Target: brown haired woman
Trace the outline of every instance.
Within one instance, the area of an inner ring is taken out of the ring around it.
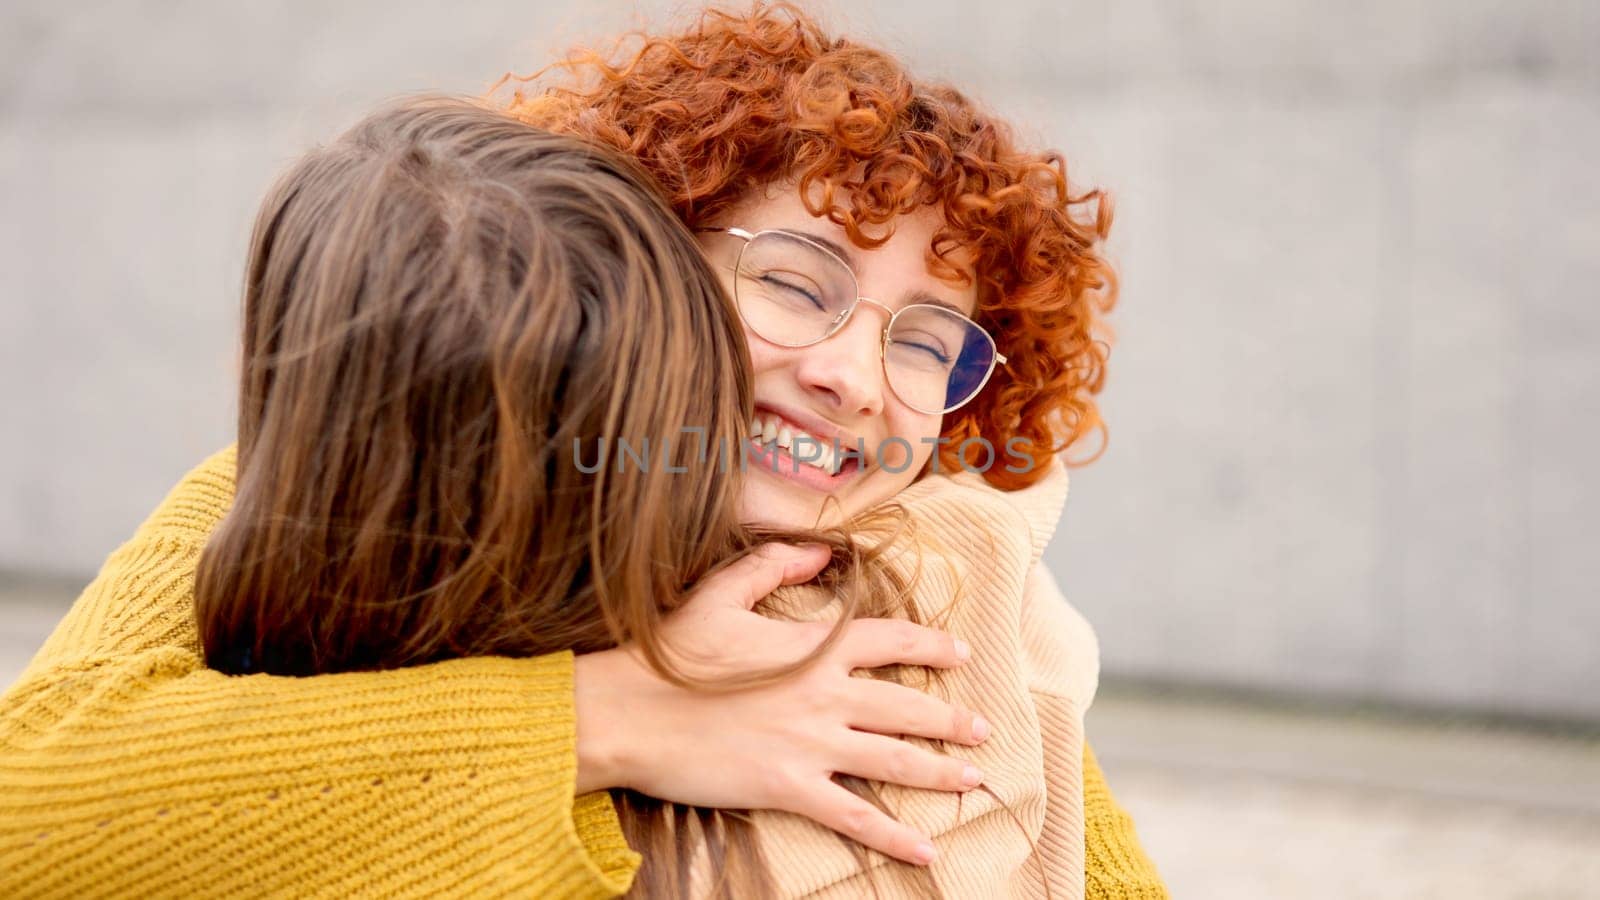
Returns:
[[[25,803],[29,859],[46,860],[49,834],[30,825],[48,820],[64,841],[80,826],[103,836],[83,863],[101,870],[127,860],[139,878],[180,877],[184,830],[174,817],[214,803],[231,825],[252,815],[269,828],[224,833],[247,878],[348,875],[351,859],[372,865],[366,883],[411,884],[516,871],[568,893],[604,894],[626,884],[637,861],[622,842],[610,802],[586,789],[617,784],[700,805],[787,807],[903,858],[916,858],[916,831],[827,790],[830,771],[883,776],[893,769],[824,759],[844,749],[784,737],[827,733],[821,718],[844,707],[804,699],[833,696],[815,680],[850,668],[818,666],[739,699],[678,693],[616,651],[579,657],[575,716],[570,657],[454,660],[410,669],[298,679],[213,679],[193,670],[186,594],[194,556],[231,493],[229,459],[202,467],[107,568],[39,658],[38,694],[8,697],[8,776],[31,771],[55,817]],[[884,56],[826,38],[793,12],[764,10],[744,19],[710,16],[694,31],[649,43],[632,67],[605,72],[596,85],[519,104],[522,115],[625,148],[667,183],[678,213],[705,232],[705,244],[739,299],[756,365],[757,419],[768,460],[798,462],[797,435],[903,440],[907,458],[804,460],[841,490],[816,490],[816,476],[797,467],[751,475],[743,517],[777,526],[809,524],[831,495],[846,516],[897,495],[915,509],[937,499],[904,490],[929,458],[927,436],[983,437],[998,448],[1021,436],[1059,447],[1092,429],[1102,353],[1088,336],[1110,294],[1109,272],[1093,252],[1108,215],[1086,231],[1068,217],[1064,182],[1049,157],[1022,153],[956,94],[918,87]],[[752,623],[739,608],[785,577],[803,579],[821,560],[761,559],[714,575],[661,631],[696,636],[702,645],[749,646],[721,670],[733,676],[809,653],[822,635],[781,622]],[[1048,740],[1064,771],[1079,766],[1062,748],[1082,750],[1080,843],[1040,846],[1041,863],[1075,869],[1089,895],[1158,896],[1164,893],[1081,742]],[[945,397],[929,399],[883,349],[919,349],[902,326],[919,319],[971,334],[949,311],[997,338],[992,380],[952,379]],[[805,256],[815,299],[850,306],[818,334],[781,333],[751,315],[752,288],[777,269],[755,263],[821,250],[834,257]],[[1075,659],[1083,672],[1044,672],[1075,688],[1064,717],[1031,712],[1036,752],[1052,727],[1077,727],[1092,681],[1092,658]],[[956,788],[961,773],[928,754],[899,759],[904,783]],[[932,700],[908,707],[897,731],[972,743],[968,726],[920,726],[939,716]],[[137,787],[114,798],[59,763],[62,748]],[[168,774],[155,791],[131,775],[151,771],[150,747],[194,762],[208,777]],[[1037,845],[1044,798],[998,787],[995,810],[1027,818]],[[952,664],[954,653],[934,646],[896,657],[860,646],[862,661]],[[1008,569],[1030,569],[1054,519],[1033,516],[1032,548]],[[991,466],[988,481],[1013,489],[1052,471],[1009,472]],[[400,841],[433,860],[420,873],[408,858],[370,857]],[[660,754],[610,750],[629,735],[651,735]],[[874,622],[856,621],[836,646],[866,645]],[[1073,621],[1022,631],[1012,620],[1012,638],[1072,632]],[[1057,896],[1073,895],[1071,872],[1037,880]],[[425,798],[447,797],[461,813],[442,822]],[[327,829],[311,846],[294,838],[296,821]],[[1047,648],[1011,647],[1022,662],[1056,659]],[[737,128],[672,128],[726,114]],[[238,744],[275,750],[282,760],[229,753]],[[630,712],[584,728],[611,701]],[[1058,617],[1066,607],[1032,602],[1022,609]],[[307,619],[308,643],[336,637]],[[969,483],[965,506],[991,502]],[[1044,702],[1027,683],[1009,696]],[[577,718],[577,785],[569,766]],[[842,206],[827,219],[829,182]],[[151,561],[172,556],[187,564],[161,569]],[[968,828],[940,837],[955,849]],[[728,765],[742,746],[752,765]],[[935,875],[953,895],[965,883]],[[872,229],[897,219],[892,238]],[[953,416],[950,393],[969,404]],[[969,283],[945,278],[967,266]],[[137,724],[139,742],[115,723]],[[698,755],[674,759],[674,745]]]
[[[105,567],[6,697],[0,773],[5,894],[308,892],[427,886],[601,895],[624,889],[637,863],[602,787],[627,785],[700,804],[801,806],[819,819],[848,818],[866,803],[827,781],[827,771],[879,776],[901,744],[883,735],[867,751],[783,742],[797,728],[828,734],[854,726],[969,741],[973,715],[917,691],[848,677],[851,669],[892,664],[958,666],[961,654],[949,636],[907,622],[859,619],[832,629],[771,621],[747,610],[781,582],[810,579],[830,558],[817,547],[759,546],[736,522],[736,469],[694,464],[691,442],[658,462],[682,470],[586,474],[577,464],[603,438],[655,444],[694,423],[727,446],[741,440],[751,399],[739,319],[691,236],[626,161],[461,101],[417,100],[377,114],[291,169],[262,206],[247,270],[239,444],[194,471]],[[906,784],[961,789],[965,763],[921,749]],[[697,681],[737,680],[746,690],[711,695],[672,676],[668,639],[680,632]],[[769,789],[765,766],[816,769],[818,782]],[[614,713],[646,689],[654,700],[646,716]],[[574,715],[573,652],[590,652]],[[743,651],[706,662],[693,649],[718,642]],[[850,701],[844,709],[818,709],[819,692]],[[815,648],[827,661],[788,679]],[[834,538],[841,560],[860,554]],[[868,559],[839,572],[870,572]]]

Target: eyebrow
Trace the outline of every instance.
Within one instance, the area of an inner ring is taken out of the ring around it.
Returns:
[[[782,232],[808,240],[823,247],[842,259],[853,269],[857,266],[855,256],[850,250],[831,239],[824,236],[796,229],[774,229]],[[916,304],[937,306],[970,319],[970,315],[958,306],[940,298],[925,290],[916,290],[908,296],[908,305]]]
[[[785,228],[774,230],[810,241],[823,247],[842,259],[853,268],[856,264],[853,252],[830,238],[803,230]]]

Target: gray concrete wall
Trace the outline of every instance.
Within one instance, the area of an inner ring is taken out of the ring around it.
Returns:
[[[866,3],[830,14],[1015,117],[1023,133],[1064,148],[1077,178],[1114,187],[1120,200],[1114,249],[1125,279],[1105,410],[1112,429],[1108,455],[1076,476],[1068,517],[1049,557],[1072,597],[1098,626],[1110,674],[1600,720],[1600,563],[1589,545],[1600,535],[1600,287],[1600,6],[1592,2],[1204,3]],[[28,3],[0,10],[0,529],[0,569],[87,576],[190,463],[229,440],[238,282],[251,214],[277,169],[387,95],[418,89],[478,90],[506,69],[530,70],[564,47],[618,30],[640,14],[635,6],[475,2],[464,12],[425,3]]]

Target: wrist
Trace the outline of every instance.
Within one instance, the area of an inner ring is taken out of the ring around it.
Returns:
[[[631,718],[623,707],[629,692],[625,682],[631,660],[625,650],[614,649],[575,656],[573,676],[577,758],[577,794],[629,786],[626,724]]]

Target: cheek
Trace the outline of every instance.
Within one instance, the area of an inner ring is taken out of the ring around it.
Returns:
[[[897,469],[905,465],[905,472],[889,473],[909,484],[920,473],[937,448],[937,440],[942,430],[942,416],[927,416],[908,409],[903,409],[889,419],[889,434],[904,441],[887,441],[883,455],[887,463]]]
[[[753,334],[749,329],[745,328],[744,333],[752,364],[753,374],[758,374],[778,368],[782,365],[782,357],[787,350],[770,343]]]

